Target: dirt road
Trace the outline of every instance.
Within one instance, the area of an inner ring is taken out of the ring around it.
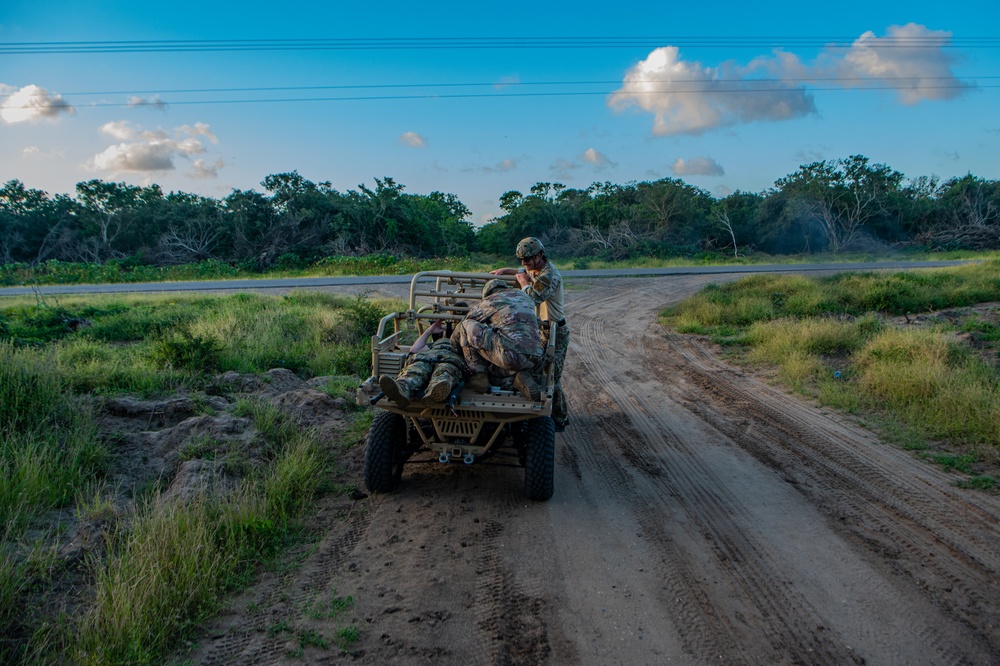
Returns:
[[[519,493],[524,473],[515,467],[408,465],[399,492],[386,496],[328,498],[316,511],[319,541],[302,547],[300,564],[273,573],[235,601],[187,656],[195,663],[526,664],[987,664],[1000,662],[1000,497],[954,486],[955,478],[906,452],[883,444],[852,421],[782,392],[726,363],[703,341],[669,333],[655,323],[657,312],[715,278],[695,277],[572,281],[567,317],[573,333],[565,380],[573,421],[557,439],[556,492],[549,503],[526,502]],[[337,629],[354,625],[360,635],[345,654],[333,646]],[[346,475],[361,486],[358,450]],[[333,599],[353,598],[344,611]]]

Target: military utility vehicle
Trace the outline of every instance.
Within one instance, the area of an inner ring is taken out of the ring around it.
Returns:
[[[379,375],[396,376],[405,365],[410,346],[425,329],[436,321],[456,323],[480,300],[484,283],[499,277],[486,273],[465,273],[446,271],[428,271],[415,274],[411,280],[408,310],[385,315],[371,339],[373,375],[358,387],[357,396],[358,404],[372,404],[378,409],[367,438],[364,465],[364,481],[370,492],[390,492],[401,484],[404,464],[508,464],[524,467],[524,496],[534,500],[547,500],[553,495],[554,447],[554,424],[552,419],[554,342],[556,324],[551,324],[545,358],[544,376],[539,399],[533,400],[508,387],[493,386],[485,393],[462,387],[451,394],[447,403],[428,404],[418,397],[403,408],[382,395],[378,382]],[[501,276],[516,288],[514,276]]]

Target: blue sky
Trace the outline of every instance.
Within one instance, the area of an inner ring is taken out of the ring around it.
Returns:
[[[342,192],[390,176],[412,193],[451,192],[470,208],[477,225],[499,212],[498,199],[507,190],[527,191],[536,182],[559,182],[571,187],[677,177],[719,196],[735,190],[761,191],[807,162],[863,154],[912,176],[1000,178],[1000,2],[692,3],[385,2],[373,3],[176,2],[4,0],[0,11],[0,183],[13,179],[53,194],[72,194],[76,183],[94,178],[143,184],[222,198],[234,189],[260,189],[265,175],[295,170],[314,182],[329,181]],[[420,48],[163,52],[148,48],[158,40],[285,40],[412,39]],[[117,42],[138,41],[138,52],[56,53],[53,42]],[[521,38],[518,48],[491,48],[488,39]],[[438,48],[444,39],[464,39],[475,48]]]

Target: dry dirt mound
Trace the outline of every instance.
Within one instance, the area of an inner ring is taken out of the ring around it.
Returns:
[[[259,463],[263,440],[252,420],[231,413],[238,399],[247,398],[268,402],[303,428],[326,441],[335,441],[345,425],[346,401],[333,398],[315,388],[327,384],[325,376],[304,381],[286,369],[274,369],[261,376],[227,373],[216,378],[215,390],[223,394],[186,393],[155,399],[144,399],[133,396],[114,396],[98,403],[98,426],[111,451],[111,475],[107,487],[115,496],[111,501],[113,511],[121,513],[127,510],[134,498],[157,487],[168,501],[186,501],[201,493],[225,492],[239,482],[240,470]],[[63,525],[59,554],[70,562],[82,562],[88,553],[104,547],[104,531],[111,525],[110,514],[82,520],[64,511],[55,518]],[[239,465],[230,464],[229,454],[239,454]]]

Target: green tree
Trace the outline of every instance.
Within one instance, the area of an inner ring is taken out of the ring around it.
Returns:
[[[789,202],[792,212],[817,226],[825,239],[827,248],[834,253],[842,251],[858,240],[867,227],[886,222],[893,214],[890,203],[899,192],[904,175],[882,164],[871,164],[866,156],[854,155],[844,159],[816,162],[801,166],[798,172],[776,181],[775,186]]]

